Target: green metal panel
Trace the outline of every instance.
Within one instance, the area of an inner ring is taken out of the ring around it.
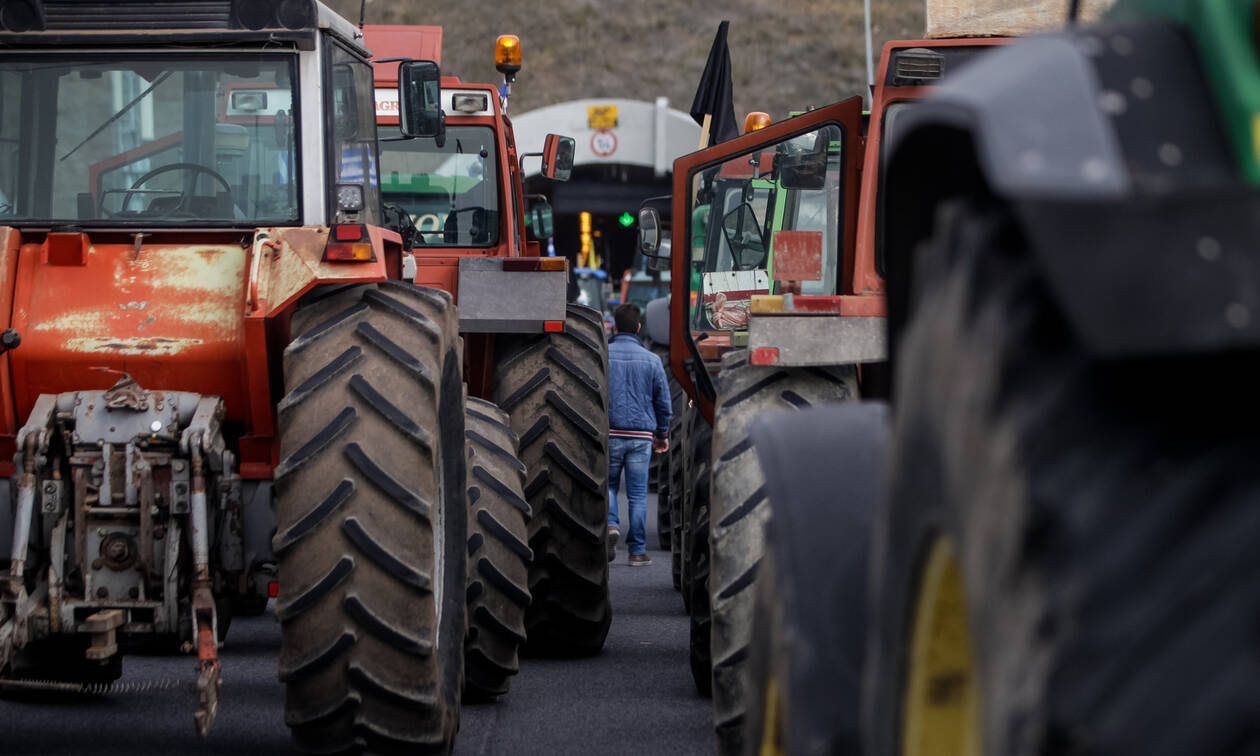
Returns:
[[[1220,111],[1221,119],[1236,158],[1240,174],[1249,183],[1260,184],[1260,63],[1252,34],[1257,7],[1255,0],[1118,0],[1108,17],[1118,21],[1164,18],[1184,26],[1193,40]]]

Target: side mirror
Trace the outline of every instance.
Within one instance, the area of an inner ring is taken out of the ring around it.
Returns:
[[[774,167],[778,177],[779,184],[785,189],[800,190],[820,190],[826,187],[826,173],[828,162],[828,143],[821,133],[814,132],[778,145],[774,161]]]
[[[639,235],[639,250],[644,259],[646,269],[654,271],[667,271],[671,269],[669,240],[663,238],[663,229],[659,211],[654,207],[647,205],[640,208],[638,217]]]
[[[575,150],[575,141],[572,137],[562,136],[555,134],[547,134],[545,142],[542,159],[542,175],[547,178],[559,181],[568,181],[573,167]]]
[[[646,256],[655,256],[661,245],[661,224],[659,212],[655,208],[649,207],[641,207],[639,213],[638,221],[639,231],[639,250]]]
[[[530,224],[534,238],[541,241],[551,238],[554,234],[554,227],[553,212],[549,203],[544,200],[533,203],[530,210]]]
[[[400,129],[404,137],[444,137],[444,115],[442,110],[440,85],[441,73],[438,64],[432,61],[407,60],[399,64],[399,77]]]

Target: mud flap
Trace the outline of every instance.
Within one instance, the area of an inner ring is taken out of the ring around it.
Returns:
[[[884,494],[884,467],[889,435],[888,406],[882,402],[847,402],[802,412],[765,414],[753,421],[750,435],[765,477],[772,512],[766,534],[776,556],[780,590],[777,595],[785,625],[795,629],[784,681],[786,705],[781,726],[787,753],[804,753],[821,743],[829,744],[828,752],[858,752],[861,679],[865,644],[868,564],[873,516]]]

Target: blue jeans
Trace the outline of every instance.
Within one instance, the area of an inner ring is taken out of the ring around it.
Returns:
[[[648,439],[638,439],[610,437],[609,484],[609,503],[608,526],[620,528],[617,498],[622,471],[625,471],[627,500],[630,525],[624,540],[630,555],[644,554],[646,550],[647,491],[650,459],[652,452],[652,441]]]

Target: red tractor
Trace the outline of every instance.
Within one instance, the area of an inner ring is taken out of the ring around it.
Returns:
[[[767,126],[750,117],[745,135],[676,160],[672,204],[671,304],[668,329],[672,371],[691,400],[676,443],[681,485],[670,485],[681,565],[680,586],[691,617],[691,667],[699,691],[713,694],[718,753],[741,753],[747,738],[750,693],[746,681],[754,611],[754,590],[774,494],[757,462],[748,433],[757,414],[886,395],[885,289],[879,259],[881,137],[894,130],[902,112],[948,75],[1001,39],[955,39],[892,42],[884,46],[867,129],[858,97]],[[648,203],[640,214],[641,250],[651,258],[661,245],[659,208]],[[652,318],[660,309],[649,308],[649,334],[666,330]]]
[[[520,510],[587,501],[598,513],[571,525],[602,554],[605,360],[598,318],[557,305],[526,325],[499,311],[456,311],[456,286],[408,281],[407,223],[388,223],[383,205],[373,72],[361,31],[314,0],[237,0],[210,14],[198,3],[12,1],[0,12],[0,85],[7,105],[0,121],[0,345],[0,456],[13,455],[0,501],[0,687],[99,687],[118,677],[122,653],[135,646],[195,649],[198,656],[198,731],[208,732],[217,710],[219,644],[235,611],[259,611],[275,583],[282,631],[279,672],[287,687],[286,720],[301,748],[395,750],[425,743],[449,750],[458,726],[469,588],[467,497],[500,498]],[[399,136],[436,141],[443,128],[437,66],[412,60],[398,67]],[[517,244],[484,277],[459,277],[462,297],[520,275],[546,277],[546,264]],[[569,628],[559,611],[578,591],[554,576],[539,635],[564,639]],[[480,399],[465,404],[466,393],[494,399],[539,423],[520,432],[525,465],[516,460],[508,419]],[[576,425],[551,401],[577,393],[586,403]],[[580,637],[589,647],[603,641],[599,618],[585,613]],[[473,335],[497,317],[513,338]],[[532,546],[540,557],[556,549],[549,533]],[[562,142],[554,139],[550,168],[563,169]],[[518,534],[500,539],[502,547],[528,553]],[[601,571],[580,597],[599,597]]]
[[[404,278],[450,292],[458,305],[469,395],[498,404],[520,442],[519,456],[525,470],[526,512],[494,498],[495,485],[477,481],[497,459],[478,443],[470,444],[470,590],[479,595],[470,605],[468,688],[484,696],[502,693],[516,668],[516,642],[525,637],[533,650],[566,655],[598,652],[611,620],[606,559],[602,547],[606,523],[607,341],[598,311],[566,303],[567,265],[564,257],[539,257],[540,242],[552,236],[552,210],[543,196],[524,196],[521,167],[525,159],[541,159],[543,176],[566,181],[572,163],[573,139],[549,134],[541,152],[528,153],[516,144],[506,96],[493,84],[470,84],[452,76],[440,76],[441,125],[434,137],[400,139],[396,59],[428,56],[435,71],[440,54],[441,27],[366,25],[365,38],[380,63],[375,64],[376,113],[381,135],[381,185],[386,207],[404,220],[409,251]],[[496,41],[496,66],[505,76],[505,93],[522,65],[520,39],[506,34]],[[522,529],[509,544],[497,526],[514,522]]]

